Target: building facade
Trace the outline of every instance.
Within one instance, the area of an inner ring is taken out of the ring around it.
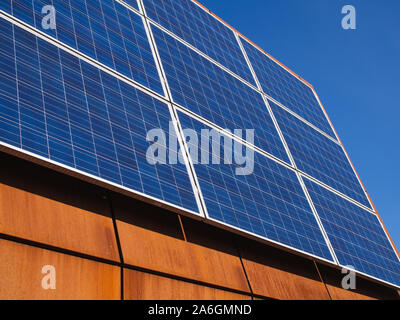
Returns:
[[[7,299],[399,299],[400,262],[398,253],[312,86],[195,1],[185,0],[47,0],[4,0],[0,6],[0,160],[0,299]],[[346,289],[342,278],[355,272],[356,288]]]

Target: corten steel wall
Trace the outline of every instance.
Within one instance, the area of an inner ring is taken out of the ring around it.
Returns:
[[[396,290],[359,278],[357,280],[357,291],[347,291],[340,287],[342,275],[340,271],[304,258],[246,239],[210,226],[108,191],[6,154],[0,153],[0,299],[222,299],[399,299]],[[44,265],[53,265],[56,269],[56,290],[44,290],[41,285],[43,275],[41,271]]]

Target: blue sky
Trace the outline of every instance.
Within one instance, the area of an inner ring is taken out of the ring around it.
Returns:
[[[398,97],[400,90],[400,0],[347,0],[249,0],[243,1],[221,0],[200,0],[204,5],[313,85],[327,111],[367,190],[375,204],[398,249],[400,249],[400,170],[398,166],[400,157],[400,104]],[[357,21],[356,30],[343,30],[341,26],[342,15],[341,8],[348,4],[355,6]]]

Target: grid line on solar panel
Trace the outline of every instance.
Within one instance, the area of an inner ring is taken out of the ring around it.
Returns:
[[[82,1],[72,0],[51,0],[46,3],[39,0],[26,1],[18,0],[12,0],[10,4],[4,3],[0,4],[1,9],[33,27],[112,69],[158,93],[164,94],[144,27],[142,17],[115,1],[86,0]],[[41,11],[44,6],[49,4],[54,5],[56,12],[56,29],[42,29],[42,23],[43,15]]]
[[[368,199],[356,175],[341,146],[327,138],[277,105],[270,101],[270,105],[291,153],[293,157],[297,168],[302,171],[365,206],[372,209]]]
[[[103,179],[192,212],[198,212],[197,206],[191,183],[184,164],[151,166],[146,159],[146,151],[150,144],[146,140],[146,132],[154,128],[168,131],[171,119],[168,105],[146,94],[30,33],[0,18],[0,32],[2,39],[0,46],[0,64],[5,67],[0,70],[0,140],[8,144],[80,171]]]
[[[343,266],[351,266],[357,271],[395,285],[400,287],[400,262],[377,216],[367,211],[306,178],[305,183],[316,209],[330,240],[340,264]]]
[[[240,167],[238,163],[229,164],[225,162],[225,153],[226,139],[221,146],[219,162],[199,163],[193,158],[195,153],[190,152],[200,187],[206,206],[208,217],[213,220],[252,234],[290,247],[326,260],[333,261],[331,254],[298,179],[294,171],[257,152],[254,152],[254,171],[247,175],[238,175],[236,169]],[[209,131],[210,127],[182,112],[178,111],[178,118],[183,130],[194,130],[199,137],[204,129]],[[187,147],[196,149],[200,152],[209,152],[213,147],[213,139],[209,140],[206,145],[199,146],[186,138]],[[244,147],[241,143],[237,142],[242,152]],[[221,140],[228,138],[227,136],[221,135]],[[218,156],[214,150],[212,156]]]
[[[174,103],[202,117],[223,129],[255,129],[254,145],[260,148],[285,162],[290,163],[288,156],[261,94],[219,67],[189,48],[187,46],[153,25],[152,30],[171,94]]]
[[[193,2],[190,0],[165,0],[161,1],[153,0],[143,0],[146,16],[194,47],[236,74],[249,83],[255,86],[255,83],[248,66],[245,60],[233,31],[227,27]]]
[[[327,118],[326,117],[314,94],[312,89],[282,67],[246,40],[242,41],[242,43],[252,66],[262,87],[264,93],[270,96],[282,104],[332,137],[336,137]]]
[[[272,102],[283,109],[290,114],[295,117],[299,120],[306,124],[310,127],[317,131],[321,134],[325,136],[327,138],[339,145],[341,145],[339,141],[317,127],[313,124],[301,117],[297,114],[283,105],[279,102],[264,93],[263,94],[263,95],[267,100]]]

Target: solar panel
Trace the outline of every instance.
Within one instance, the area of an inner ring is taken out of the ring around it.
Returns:
[[[139,11],[139,7],[137,1],[138,0],[123,0],[123,2],[127,4],[131,7]]]
[[[251,44],[245,40],[241,40],[251,64],[261,85],[263,92],[282,104],[332,137],[336,137],[313,92],[309,87]]]
[[[22,29],[0,18],[0,65],[0,140],[8,144],[89,175],[95,176],[113,184],[186,210],[198,214],[198,209],[188,173],[185,165],[178,163],[174,165],[167,164],[151,165],[145,156],[150,143],[146,141],[146,133],[150,130],[160,128],[168,132],[171,119],[167,105],[68,53]],[[177,136],[172,131],[172,138]]]
[[[269,103],[281,129],[298,169],[304,172],[366,206],[371,208],[369,201],[341,146],[328,138],[272,102]]]
[[[31,1],[14,0],[10,3],[1,1],[0,9],[4,10],[19,19],[56,39],[129,78],[153,90],[158,93],[163,94],[163,90],[141,17],[116,1],[81,0],[53,0],[52,2],[35,0]],[[49,4],[54,4],[56,15],[56,29],[42,29],[42,21],[44,16],[41,12],[43,7]]]
[[[234,32],[190,0],[143,0],[146,13],[152,21],[147,33],[141,16],[118,1],[84,0],[1,0],[0,24],[0,143],[2,147],[12,148],[120,189],[162,206],[201,216],[209,222],[336,264],[329,246],[330,242],[341,266],[352,265],[358,272],[400,287],[400,262],[357,177],[347,157],[311,88],[245,40],[241,40],[263,91],[281,105],[270,101],[273,117],[261,93],[253,88],[255,81]],[[194,171],[181,162],[151,164],[148,157],[149,145],[148,133],[152,129],[168,133],[165,147],[166,159],[181,159],[182,152],[166,147],[178,139],[172,122],[176,109],[180,121],[175,125],[186,133],[198,135],[215,128],[208,140],[185,138]],[[49,4],[54,5],[57,13],[57,29],[42,29],[42,7]],[[3,10],[53,38],[46,40],[3,19]],[[154,55],[157,50],[165,77],[165,86],[171,92],[172,102],[165,98]],[[254,129],[254,141],[246,141],[235,129]],[[278,123],[297,168],[293,167],[277,129]],[[87,59],[80,59],[82,53],[115,71],[110,71]],[[140,10],[136,0],[124,0],[134,10]],[[62,44],[66,44],[81,53],[71,54]],[[155,43],[149,43],[147,34],[153,32]],[[248,165],[251,170],[245,174],[237,172]],[[210,153],[217,146],[220,154]],[[304,176],[305,185],[301,182],[300,174]],[[319,218],[311,204],[312,199]]]
[[[300,250],[327,260],[333,261],[330,252],[297,177],[294,171],[287,168],[257,152],[254,153],[254,171],[246,175],[238,175],[236,171],[238,164],[234,163],[230,165],[225,162],[225,149],[220,154],[220,164],[209,163],[195,164],[195,169],[208,213],[209,218],[216,221],[263,238]],[[183,129],[194,130],[199,137],[204,129],[211,129],[204,124],[179,111],[179,120]],[[201,145],[202,150],[212,150],[212,142],[211,138],[208,145]],[[198,148],[189,141],[189,147]],[[241,153],[244,146],[240,144]],[[216,156],[215,151],[212,156]]]
[[[160,25],[170,31],[196,48],[235,73],[245,80],[254,85],[256,85],[249,68],[234,34],[230,29],[206,12],[192,1],[188,0],[143,0],[147,16]]]
[[[342,266],[352,266],[352,269],[395,285],[400,286],[400,262],[394,251],[392,246],[376,215],[371,213],[335,194],[321,186],[305,178],[305,183],[307,188],[339,261]]]
[[[200,55],[153,25],[153,32],[163,66],[174,102],[201,116],[224,129],[255,129],[255,145],[269,153],[289,163],[289,159],[263,99],[259,93]]]

